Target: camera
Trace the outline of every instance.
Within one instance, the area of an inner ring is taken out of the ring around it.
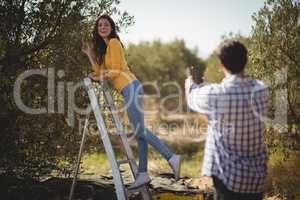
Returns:
[[[204,66],[203,64],[198,64],[194,66],[191,66],[190,69],[190,74],[192,77],[193,82],[197,84],[201,84],[203,82],[203,78]]]

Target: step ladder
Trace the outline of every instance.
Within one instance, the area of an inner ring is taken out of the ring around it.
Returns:
[[[98,129],[112,170],[113,181],[115,186],[116,195],[118,200],[129,200],[129,196],[133,193],[139,192],[144,200],[152,200],[151,194],[149,189],[146,185],[141,187],[134,190],[130,190],[126,189],[123,180],[122,175],[120,171],[120,166],[124,164],[129,164],[132,175],[135,180],[138,172],[138,168],[136,163],[131,149],[129,145],[126,133],[123,130],[123,126],[119,117],[112,95],[111,96],[112,89],[106,80],[101,80],[101,88],[100,95],[103,94],[106,103],[102,106],[99,102],[92,82],[90,78],[85,78],[84,81],[91,105],[92,109],[94,113]],[[125,160],[117,160],[115,153],[113,149],[109,134],[113,135],[109,133],[104,121],[103,112],[104,108],[108,108],[111,114],[113,123],[114,123],[118,133],[113,134],[120,137],[124,148],[127,159]],[[77,179],[80,163],[83,148],[87,130],[88,129],[89,115],[88,115],[85,121],[83,133],[81,143],[74,173],[73,181],[69,195],[69,200],[72,200]]]

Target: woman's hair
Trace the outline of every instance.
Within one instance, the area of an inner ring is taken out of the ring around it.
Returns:
[[[120,42],[120,39],[117,33],[117,29],[115,23],[112,18],[108,15],[104,14],[105,15],[102,15],[96,20],[92,34],[95,46],[97,61],[100,64],[102,64],[104,60],[104,56],[106,52],[107,46],[104,40],[98,33],[98,23],[100,19],[107,19],[109,22],[111,26],[112,30],[109,36],[109,39],[113,38],[117,38]]]

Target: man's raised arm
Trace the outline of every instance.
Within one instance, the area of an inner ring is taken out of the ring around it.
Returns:
[[[203,83],[199,84],[195,84],[190,76],[185,81],[185,93],[187,101],[187,104],[189,108],[195,111],[206,115],[210,115],[212,112],[213,103],[215,98],[215,94],[214,96],[213,91],[214,84],[210,84],[209,82],[204,81]]]

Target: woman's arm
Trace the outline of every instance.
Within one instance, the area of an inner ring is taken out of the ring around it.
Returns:
[[[92,79],[96,80],[100,78],[99,77],[101,73],[100,67],[96,60],[96,57],[91,46],[88,43],[84,42],[83,42],[81,50],[82,50],[82,52],[86,54],[92,66],[93,73],[90,75],[89,75]]]
[[[187,103],[188,107],[192,109],[193,110],[206,115],[210,115],[212,112],[212,101],[216,100],[216,95],[214,91],[214,85],[207,82],[203,82],[200,84],[195,84],[193,81],[191,76],[189,76],[185,81],[185,91]]]
[[[126,62],[123,48],[119,40],[115,38],[114,38],[110,40],[108,46],[108,53],[110,54],[111,60],[111,65],[109,70],[106,70],[104,77],[109,79],[113,79],[118,76],[122,71],[124,68]]]

